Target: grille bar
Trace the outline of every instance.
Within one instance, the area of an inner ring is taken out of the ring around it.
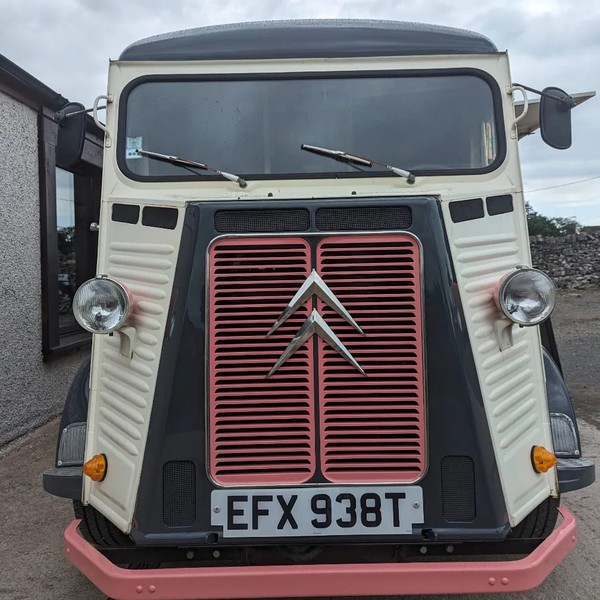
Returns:
[[[423,474],[425,466],[425,445],[420,263],[420,251],[415,239],[403,233],[367,236],[332,236],[321,241],[317,250],[317,271],[365,332],[365,337],[359,335],[327,305],[319,300],[318,310],[366,372],[366,378],[321,339],[318,343],[321,465],[324,476],[330,481],[340,483],[385,482],[409,483],[416,480]]]
[[[217,240],[209,251],[210,299],[209,332],[209,412],[210,472],[216,482],[223,485],[297,484],[309,480],[315,469],[315,397],[313,344],[309,343],[299,350],[268,381],[265,376],[309,314],[309,306],[302,307],[267,340],[265,336],[290,299],[310,273],[310,247],[304,239],[294,237],[278,238],[233,238]]]

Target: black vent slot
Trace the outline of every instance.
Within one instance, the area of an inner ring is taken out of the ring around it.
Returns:
[[[171,461],[164,464],[163,469],[163,523],[169,527],[186,527],[194,524],[196,517],[196,468],[193,461]]]
[[[145,226],[167,229],[175,229],[178,218],[178,210],[173,208],[151,207],[148,206],[143,209],[142,218],[142,224]]]
[[[488,214],[491,216],[513,212],[513,199],[511,195],[501,195],[499,196],[492,196],[486,198],[486,202]]]
[[[474,199],[459,201],[454,201],[449,203],[450,215],[453,222],[456,223],[468,221],[483,218],[484,216],[483,199],[478,198]]]
[[[412,213],[410,208],[405,206],[369,206],[369,207],[323,208],[316,211],[316,228],[322,231],[355,231],[396,230],[409,228],[412,224]]]
[[[130,205],[115,203],[112,207],[112,221],[133,224],[137,224],[139,219],[140,207],[137,205]]]
[[[306,209],[249,209],[247,210],[221,210],[216,212],[214,218],[215,230],[221,233],[262,233],[307,231],[310,227],[310,215]]]
[[[476,516],[476,498],[474,464],[472,458],[465,456],[447,456],[442,459],[441,467],[442,487],[442,509],[444,519],[449,522],[473,522]]]

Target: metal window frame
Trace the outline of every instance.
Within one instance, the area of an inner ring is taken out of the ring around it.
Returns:
[[[38,115],[39,152],[41,284],[42,348],[42,355],[45,360],[72,349],[89,347],[92,335],[77,326],[60,327],[58,308],[58,239],[56,227],[56,166],[56,150],[58,126],[49,115],[42,112]],[[74,174],[76,223],[76,227],[81,227],[83,223],[90,223],[99,212],[102,159],[102,147],[97,139],[88,134],[85,141],[82,159],[74,168],[65,170]],[[78,261],[76,269],[78,281],[94,275],[96,266],[96,243],[87,238],[76,244],[76,253],[82,258]]]

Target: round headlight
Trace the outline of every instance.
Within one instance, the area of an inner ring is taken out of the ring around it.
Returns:
[[[86,330],[93,333],[109,333],[119,328],[128,319],[131,303],[127,290],[119,283],[105,276],[99,276],[82,284],[75,294],[73,302],[73,313],[79,324]]]
[[[522,267],[504,277],[499,283],[496,300],[499,308],[508,319],[522,326],[531,326],[540,324],[550,316],[555,306],[556,293],[554,283],[546,274],[536,269]]]

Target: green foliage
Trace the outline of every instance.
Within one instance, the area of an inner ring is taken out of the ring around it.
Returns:
[[[555,224],[559,231],[560,235],[564,235],[576,233],[582,228],[581,224],[573,217],[557,217],[550,220]]]
[[[540,235],[544,237],[551,237],[560,235],[558,229],[550,219],[541,215],[537,215],[528,216],[528,228],[530,237]]]
[[[526,201],[526,209],[529,235],[534,236],[540,235],[544,237],[554,237],[577,233],[582,227],[580,223],[573,217],[559,217],[549,218],[534,211],[530,204]]]
[[[68,227],[57,227],[57,241],[59,253],[64,254],[70,253],[74,251],[74,246],[75,228],[73,225]]]

